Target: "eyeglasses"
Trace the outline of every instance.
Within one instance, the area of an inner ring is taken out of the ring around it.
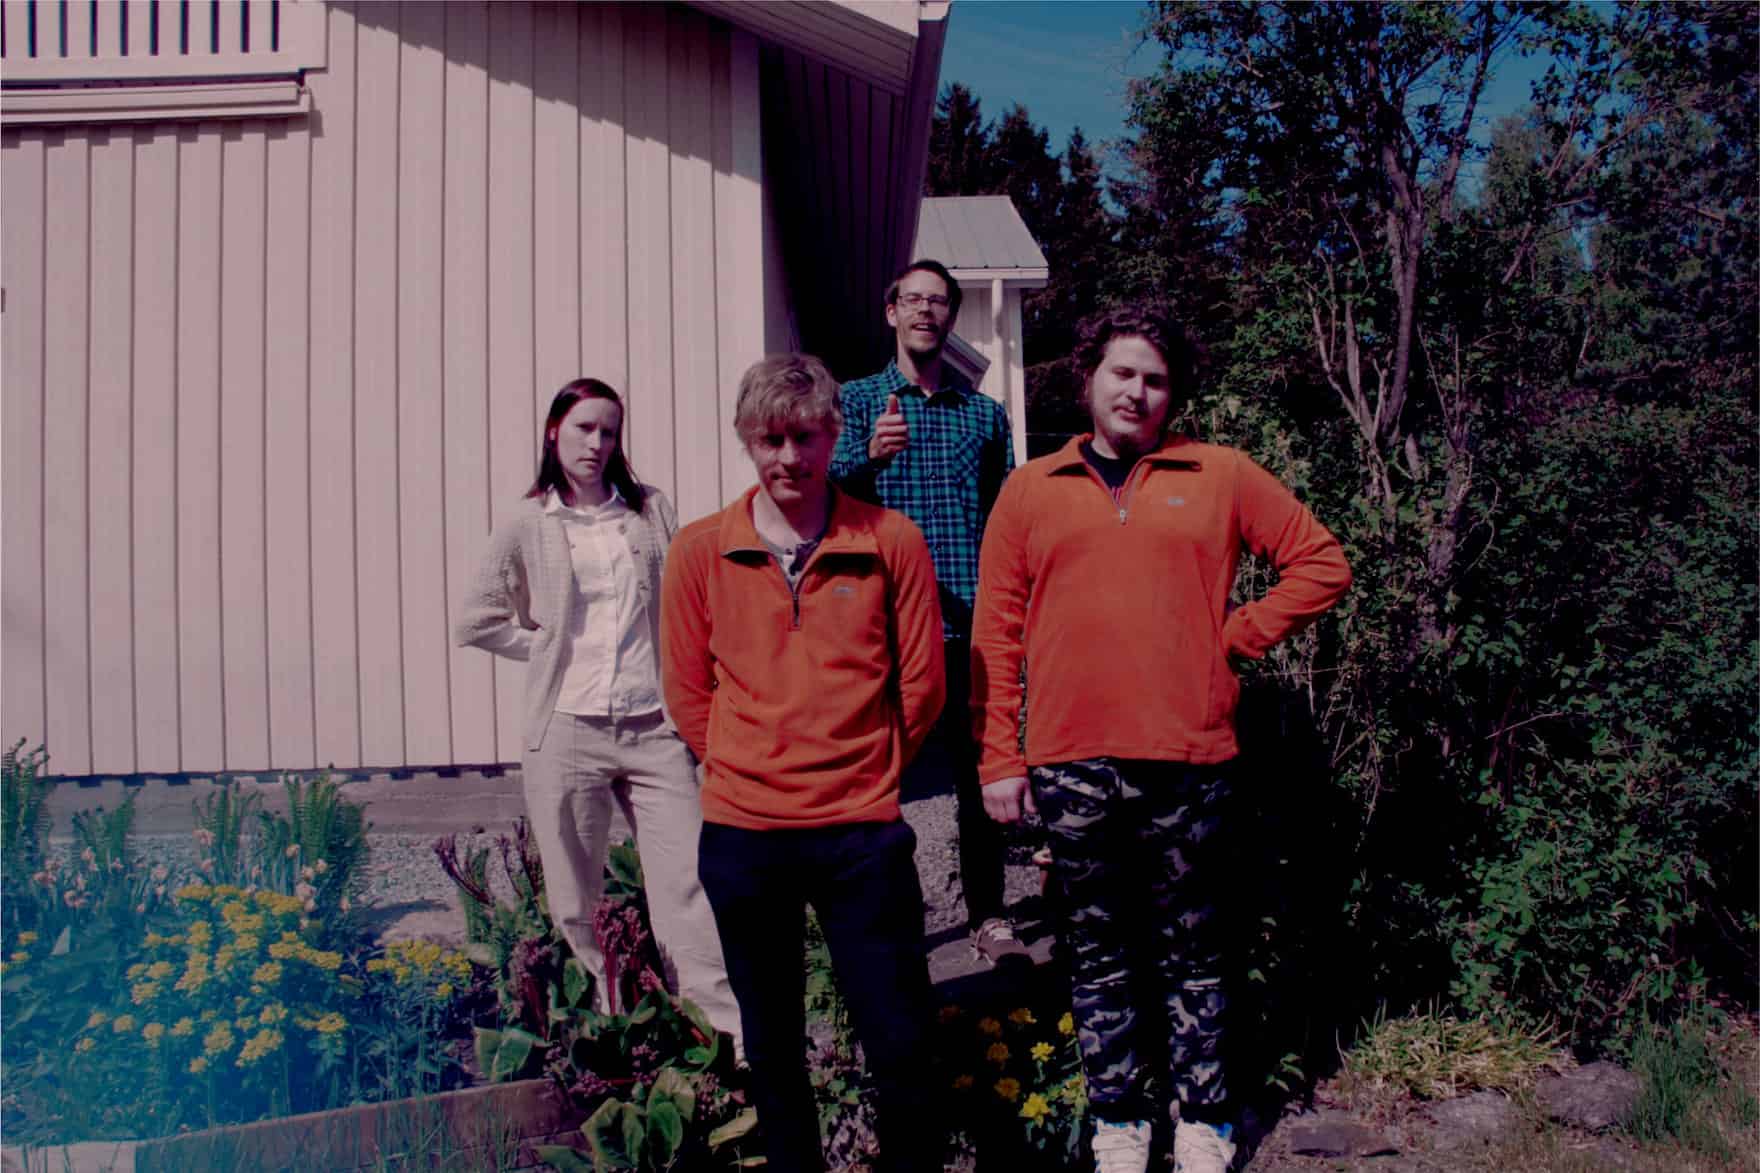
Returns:
[[[906,292],[898,294],[896,299],[897,303],[911,309],[917,309],[928,307],[937,310],[946,310],[950,304],[949,298],[943,295],[927,295],[915,292]]]

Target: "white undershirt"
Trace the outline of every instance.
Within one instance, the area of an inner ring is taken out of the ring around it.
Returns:
[[[565,641],[561,681],[555,711],[582,716],[630,716],[650,713],[661,707],[657,667],[658,659],[626,534],[636,516],[614,489],[611,498],[601,505],[576,508],[564,505],[554,490],[545,497],[544,510],[560,519],[569,544],[577,595]]]

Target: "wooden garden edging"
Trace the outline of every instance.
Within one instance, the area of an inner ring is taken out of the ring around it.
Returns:
[[[136,1173],[187,1173],[194,1170],[255,1170],[296,1172],[402,1166],[409,1157],[409,1167],[482,1168],[530,1167],[539,1164],[531,1146],[541,1143],[565,1143],[585,1119],[547,1078],[464,1088],[452,1092],[261,1121],[139,1142],[134,1155]]]

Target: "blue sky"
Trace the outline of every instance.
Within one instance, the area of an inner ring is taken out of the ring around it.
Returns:
[[[1136,47],[1144,6],[1134,0],[954,0],[941,69],[942,83],[958,81],[975,91],[987,118],[996,119],[1015,101],[1024,104],[1034,121],[1048,130],[1052,152],[1061,154],[1071,130],[1079,125],[1092,145],[1124,136],[1128,78],[1149,75],[1160,61],[1157,46]],[[1476,127],[1480,142],[1486,142],[1493,121],[1527,103],[1531,82],[1543,72],[1544,63],[1534,57],[1524,60],[1511,54],[1503,61],[1481,102]]]

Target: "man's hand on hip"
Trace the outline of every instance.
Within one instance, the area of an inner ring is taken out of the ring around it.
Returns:
[[[876,418],[873,432],[868,443],[868,452],[871,459],[884,459],[892,457],[908,445],[909,429],[896,393],[888,396],[885,412]]]
[[[982,786],[981,793],[986,812],[994,820],[1005,823],[1012,823],[1020,820],[1023,813],[1037,815],[1036,807],[1027,777],[1017,776],[999,780]]]

